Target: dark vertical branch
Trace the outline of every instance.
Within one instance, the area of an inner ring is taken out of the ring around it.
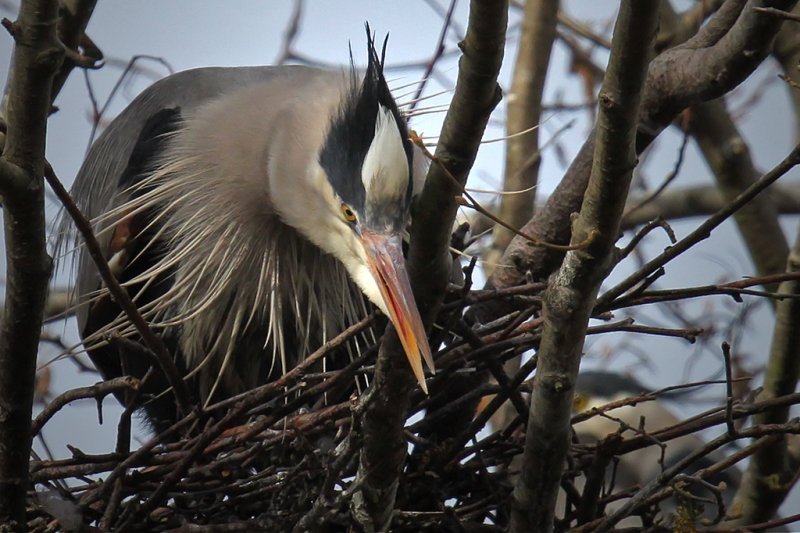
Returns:
[[[51,261],[45,246],[44,184],[43,179],[46,123],[50,108],[52,79],[61,62],[63,53],[56,36],[57,0],[26,0],[21,3],[18,21],[4,24],[16,40],[7,96],[6,117],[8,129],[3,155],[0,161],[0,191],[2,195],[6,242],[7,278],[6,300],[0,337],[0,522],[7,531],[26,531],[25,499],[28,482],[28,462],[31,442],[30,425],[37,351]]]
[[[544,324],[526,434],[522,471],[515,486],[512,504],[511,531],[548,531],[552,529],[555,503],[568,443],[570,415],[575,384],[588,321],[600,284],[605,276],[616,240],[636,158],[634,145],[641,97],[657,21],[658,0],[629,0],[622,3],[614,31],[610,60],[599,98],[600,106],[597,122],[593,167],[580,213],[574,224],[572,243],[582,242],[595,235],[588,248],[568,252],[554,280],[545,292],[543,312]]]
[[[741,515],[734,522],[740,525],[752,524],[771,519],[795,482],[798,465],[788,452],[786,435],[755,452],[741,483],[734,502]],[[800,372],[800,299],[781,299],[776,304],[776,323],[761,396],[761,400],[779,397],[795,392]],[[789,408],[783,407],[757,414],[753,419],[753,424],[783,424],[788,420]],[[786,272],[797,272],[800,268],[800,237],[798,237],[789,255],[786,267]],[[792,280],[781,283],[778,290],[781,294],[800,295],[800,282]]]
[[[785,23],[777,35],[773,51],[773,55],[779,63],[784,75],[794,83],[800,84],[800,70],[798,66],[800,62],[800,25],[797,21]],[[793,103],[794,121],[795,142],[800,142],[800,88],[791,85],[787,87]],[[792,12],[795,15],[800,15],[800,7],[796,6]]]
[[[472,165],[489,116],[500,99],[500,90],[496,81],[503,58],[508,4],[503,1],[473,0],[470,5],[469,26],[461,47],[463,54],[459,62],[459,72],[453,99],[445,120],[435,155],[438,162],[432,164],[424,190],[414,212],[408,263],[411,281],[420,312],[426,324],[431,324],[444,297],[451,266],[451,259],[448,250],[452,225],[458,207],[457,200]],[[367,400],[363,421],[364,443],[361,453],[357,478],[362,488],[354,497],[353,512],[367,531],[383,531],[389,527],[399,478],[406,452],[406,444],[403,432],[408,406],[408,393],[411,376],[393,329],[384,339],[377,361],[373,386]],[[448,172],[459,182],[454,183]]]
[[[510,92],[507,98],[506,129],[508,135],[514,135],[539,125],[543,91],[558,19],[559,2],[548,0],[530,0],[525,3],[520,39]],[[520,228],[533,216],[536,186],[541,159],[539,148],[539,128],[506,140],[506,154],[504,187],[505,191],[526,191],[502,196],[499,217],[515,228]],[[497,224],[494,229],[492,246],[485,253],[484,270],[490,275],[514,235],[511,231]],[[499,428],[504,427],[517,415],[516,411],[510,403],[505,403],[498,412],[494,420]],[[504,365],[505,371],[512,376],[519,370],[519,358],[513,358]]]
[[[558,18],[559,2],[550,0],[530,0],[525,3],[520,39],[510,92],[507,98],[506,129],[508,135],[516,135],[539,124],[541,112],[541,100]],[[527,133],[510,138],[506,142],[506,156],[504,186],[505,191],[527,191],[502,196],[499,217],[515,228],[520,228],[532,217],[534,206],[535,190],[541,158],[539,151],[539,132],[538,128]],[[503,227],[495,226],[492,246],[486,258],[490,266],[500,257],[514,234]]]
[[[61,4],[60,16],[57,29],[59,39],[69,50],[77,51],[84,36],[84,32],[95,7],[96,0],[63,0]],[[73,68],[77,65],[73,58],[67,57],[63,62],[53,81],[52,98],[54,99],[60,91]],[[91,58],[97,60],[101,58]]]

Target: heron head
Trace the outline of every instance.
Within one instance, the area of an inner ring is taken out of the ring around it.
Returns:
[[[410,286],[402,250],[402,234],[408,220],[412,189],[413,152],[404,117],[400,113],[384,78],[382,60],[378,55],[368,29],[369,47],[368,67],[360,84],[355,77],[352,86],[330,124],[317,160],[333,193],[326,198],[333,218],[326,226],[328,238],[318,244],[340,259],[365,295],[389,317],[395,327],[413,371],[423,390],[427,391],[423,375],[422,358],[433,371],[431,354],[424,328]]]

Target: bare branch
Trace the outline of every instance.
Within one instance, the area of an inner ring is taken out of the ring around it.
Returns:
[[[746,205],[754,198],[796,165],[800,163],[800,144],[789,155],[774,168],[736,197],[735,200],[710,217],[688,235],[656,257],[651,260],[640,269],[617,285],[606,292],[598,299],[598,308],[605,308],[612,301],[642,281],[662,267],[668,262],[710,235],[711,231],[718,226],[744,205]]]
[[[578,243],[592,233],[599,235],[585,250],[568,252],[557,276],[545,292],[543,314],[546,318],[540,347],[537,353],[538,361],[526,434],[522,473],[515,484],[511,526],[513,531],[546,531],[552,528],[556,497],[569,439],[569,420],[582,347],[595,296],[604,277],[617,235],[635,161],[634,141],[641,97],[649,57],[642,50],[650,50],[655,36],[659,1],[634,0],[622,3],[613,36],[611,56],[600,96],[594,160],[586,196],[574,226],[573,241]]]
[[[787,449],[786,438],[777,440],[755,454],[746,472],[736,496],[736,501],[740,506],[741,514],[733,523],[744,525],[771,519],[795,482],[798,465],[791,461]],[[776,322],[761,398],[774,398],[794,392],[800,375],[800,330],[797,326],[800,321],[800,299],[788,299],[776,302]],[[757,424],[778,424],[788,421],[789,409],[785,407],[756,415],[753,421]],[[786,267],[787,274],[800,271],[800,237],[791,250]],[[780,284],[778,292],[800,296],[800,281],[788,280]]]
[[[695,105],[689,112],[689,127],[717,181],[722,196],[728,203],[758,179],[760,173],[754,167],[748,147],[726,109],[723,101],[716,100]],[[779,222],[773,193],[764,192],[734,214],[739,230],[745,241],[759,276],[783,272],[789,248]],[[768,286],[768,290],[775,290],[778,286]]]
[[[726,432],[701,448],[694,451],[667,469],[659,476],[648,483],[623,505],[601,521],[593,531],[600,533],[609,532],[617,522],[629,514],[631,510],[666,484],[688,466],[710,452],[731,441],[735,440],[736,436],[732,436]],[[797,433],[800,429],[800,423],[794,422],[783,426],[775,425],[767,425],[755,426],[741,431],[743,435],[754,437],[775,433]]]
[[[44,183],[42,179],[44,163],[46,122],[49,114],[53,76],[61,63],[63,52],[56,36],[57,8],[56,0],[26,0],[21,3],[18,20],[12,24],[6,20],[4,24],[15,40],[12,72],[8,84],[8,103],[5,109],[8,131],[0,166],[0,191],[2,195],[6,242],[7,288],[0,338],[0,523],[9,531],[26,531],[25,500],[28,485],[28,462],[31,443],[30,425],[37,351],[51,262],[45,247]]]
[[[700,186],[680,188],[665,191],[660,195],[623,219],[622,224],[624,229],[629,230],[660,217],[666,220],[675,220],[710,215],[722,208],[726,204],[717,186]],[[769,188],[778,214],[795,214],[800,213],[800,190],[790,184],[784,185],[776,184]],[[639,205],[641,195],[631,195],[628,205]]]
[[[543,89],[551,52],[556,33],[559,3],[547,0],[530,0],[524,4],[524,15],[510,92],[507,100],[506,131],[509,136],[528,130],[540,122]],[[509,138],[506,144],[506,159],[504,185],[506,191],[527,191],[523,193],[502,196],[499,217],[516,229],[522,227],[533,214],[535,191],[541,159],[539,151],[539,133],[537,127],[526,134]],[[486,256],[487,263],[492,264],[500,258],[514,234],[505,228],[495,227],[492,246]]]
[[[78,47],[83,45],[87,39],[84,32],[95,7],[96,0],[65,0],[61,2],[58,26],[58,36],[66,49],[67,55],[53,81],[53,89],[51,97],[54,100],[66,81],[67,78],[77,63],[76,59],[83,56],[77,53]],[[102,61],[102,54],[96,47],[86,46],[93,53],[87,58],[92,62]]]
[[[800,278],[800,273],[795,272],[755,277],[733,282],[695,287],[689,287],[677,289],[637,291],[633,294],[629,294],[616,299],[611,307],[598,307],[595,312],[600,312],[634,306],[665,302],[712,295],[729,295],[737,301],[741,301],[741,296],[747,294],[769,297],[775,300],[798,298],[794,293],[754,291],[746,288],[763,283],[773,285],[785,281],[793,281]]]
[[[784,24],[778,33],[772,53],[780,65],[784,75],[791,83],[800,83],[800,71],[797,66],[800,62],[800,33],[796,24]],[[795,141],[800,143],[800,89],[790,87],[788,88],[793,104]],[[796,5],[792,13],[796,16],[800,15],[800,7]]]
[[[184,415],[189,413],[191,409],[190,395],[188,389],[164,343],[151,329],[128,294],[127,290],[123,289],[112,272],[93,233],[91,223],[79,209],[50,166],[46,164],[44,173],[48,183],[60,200],[81,234],[100,275],[109,291],[141,336],[146,346],[155,356],[174,394],[179,411]]]
[[[294,58],[293,45],[298,33],[303,10],[303,0],[295,0],[293,11],[284,34],[281,47],[281,51],[275,61],[275,64],[285,64],[289,59]]]
[[[42,428],[52,416],[67,404],[78,399],[94,398],[99,404],[106,395],[124,389],[135,389],[139,385],[139,380],[128,376],[124,376],[110,380],[97,383],[96,385],[69,390],[61,394],[49,403],[41,412],[31,424],[31,434],[35,436]]]
[[[428,80],[432,74],[437,63],[441,58],[445,51],[445,40],[450,28],[453,14],[456,4],[456,0],[450,0],[450,4],[444,16],[443,24],[440,33],[434,52],[426,67],[409,107],[409,112],[413,112],[419,102]]]

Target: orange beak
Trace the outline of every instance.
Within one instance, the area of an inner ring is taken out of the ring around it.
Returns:
[[[414,374],[422,390],[427,394],[428,390],[426,385],[422,363],[423,358],[431,372],[435,373],[432,357],[426,334],[409,282],[402,250],[402,242],[399,237],[362,232],[361,237],[369,262],[370,270],[379,288],[390,319],[396,330]]]

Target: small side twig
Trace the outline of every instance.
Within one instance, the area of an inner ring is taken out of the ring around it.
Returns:
[[[418,87],[412,100],[408,111],[412,113],[416,106],[419,102],[423,91],[437,63],[443,56],[445,49],[444,43],[451,24],[453,12],[457,2],[456,0],[451,0],[447,11],[445,15],[444,20],[434,54],[427,65]]]
[[[67,391],[58,396],[45,407],[33,421],[31,425],[31,433],[33,436],[37,435],[47,421],[65,405],[75,400],[93,398],[99,403],[107,395],[123,389],[137,389],[139,385],[139,380],[129,376],[123,376],[109,380],[97,383],[96,385],[78,388]]]
[[[618,262],[625,258],[636,248],[643,238],[656,228],[661,227],[666,232],[671,243],[674,244],[677,240],[674,232],[668,222],[660,216],[650,221],[638,231],[627,245],[618,252],[617,257],[617,262]]]
[[[716,505],[716,516],[711,520],[711,525],[715,525],[722,521],[726,514],[726,507],[724,501],[722,490],[720,487],[697,477],[681,473],[675,476],[669,484],[677,494],[688,502],[692,501],[698,498],[697,496],[688,491],[685,487],[689,485],[699,485],[711,493],[714,497]]]
[[[754,12],[761,13],[772,16],[795,22],[800,22],[800,15],[795,14],[782,10],[774,8],[764,7],[754,7],[753,10]]]
[[[622,217],[626,219],[630,215],[658,197],[677,176],[682,166],[690,137],[689,133],[684,133],[682,142],[673,168],[656,189],[642,199],[636,204],[626,209]]]
[[[732,415],[733,401],[733,387],[731,361],[730,344],[727,342],[722,342],[722,349],[725,365],[726,387],[726,422],[728,433],[733,439],[737,436],[737,432]]]
[[[482,215],[536,245],[555,250],[564,251],[574,250],[586,247],[593,242],[597,236],[597,232],[591,232],[584,241],[573,245],[560,245],[543,241],[516,228],[506,222],[481,205],[459,182],[439,159],[425,147],[423,139],[418,134],[411,132],[411,141],[421,149],[426,157],[433,162],[440,166],[445,175],[458,187],[463,197],[456,199],[461,205],[473,209]]]
[[[65,209],[73,220],[84,240],[86,246],[100,274],[110,293],[123,310],[140,335],[147,346],[155,355],[174,393],[179,411],[185,415],[189,413],[191,409],[190,393],[173,360],[160,337],[153,332],[126,291],[120,284],[111,271],[100,246],[94,235],[90,222],[80,210],[66,189],[56,175],[50,164],[45,162],[45,178],[62,203]]]
[[[595,303],[597,308],[608,308],[612,302],[672,260],[699,242],[709,237],[712,231],[759,194],[797,165],[800,161],[800,145],[798,145],[779,163],[728,204],[714,214],[688,235],[651,260],[636,272],[600,296]]]

